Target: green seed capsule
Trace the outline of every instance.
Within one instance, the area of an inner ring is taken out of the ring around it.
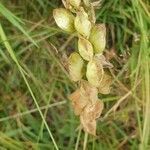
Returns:
[[[67,0],[70,4],[76,8],[78,8],[80,6],[81,0]]]
[[[93,48],[91,43],[86,39],[81,37],[80,39],[79,37],[78,43],[78,47],[80,55],[84,58],[82,59],[84,59],[88,61],[90,61],[92,59],[93,55]]]
[[[81,8],[81,9],[77,14],[77,15],[75,19],[75,28],[79,34],[83,35],[83,36],[88,38],[90,34],[91,28],[91,22],[89,21],[87,13],[85,12],[83,8]]]
[[[105,48],[106,44],[106,29],[104,24],[98,24],[100,25],[96,25],[92,28],[91,33],[89,39],[89,40],[93,45],[95,53],[102,53]]]
[[[69,60],[69,70],[70,78],[74,81],[78,81],[82,79],[83,73],[83,68],[84,62],[80,55],[78,53],[74,52],[70,55]]]
[[[74,18],[75,18],[72,13],[71,13],[67,10],[63,8],[58,8],[60,9],[56,9],[53,11],[53,15],[56,22],[58,26],[62,29],[67,32],[70,32],[71,33],[75,31],[74,26]]]
[[[86,76],[90,84],[96,87],[99,87],[100,83],[101,82],[103,77],[103,72],[104,74],[102,66],[98,66],[97,62],[94,60],[92,60],[88,63],[87,67]]]

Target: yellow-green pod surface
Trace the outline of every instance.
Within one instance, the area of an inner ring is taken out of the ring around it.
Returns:
[[[84,62],[80,55],[78,53],[74,52],[70,55],[69,60],[69,70],[70,78],[74,81],[78,81],[82,79],[83,73]]]
[[[63,8],[57,8],[59,9],[54,9],[53,14],[55,20],[57,25],[62,29],[67,32],[70,32],[71,33],[75,31],[74,26],[74,20],[75,18],[73,14],[67,10]]]
[[[78,12],[76,17],[75,18],[75,29],[76,29],[78,33],[87,38],[89,37],[91,29],[91,22],[89,21],[87,13],[85,12],[83,8],[80,8],[82,9]]]
[[[97,25],[96,25],[92,28],[91,33],[89,39],[89,40],[93,45],[95,53],[102,53],[105,48],[106,44],[106,29],[104,24],[99,24]]]
[[[87,67],[86,76],[90,84],[96,87],[100,87],[99,86],[101,82],[103,77],[103,72],[104,74],[102,66],[98,66],[97,62],[95,60],[91,60],[88,64]]]
[[[87,39],[80,37],[78,41],[78,49],[80,54],[83,58],[84,59],[88,61],[90,61],[93,57],[93,46],[92,45]]]

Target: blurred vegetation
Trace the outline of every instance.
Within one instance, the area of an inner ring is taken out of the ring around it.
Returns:
[[[76,86],[69,79],[67,73],[62,64],[62,57],[64,53],[72,50],[76,45],[76,39],[75,39],[58,29],[54,22],[52,12],[54,8],[63,7],[60,0],[1,0],[0,3],[0,150],[39,150],[60,149],[64,150],[81,149],[86,148],[90,150],[138,150],[136,149],[146,150],[150,150],[150,56],[150,0],[102,0],[100,8],[96,10],[97,22],[106,24],[107,28],[107,48],[104,55],[113,63],[114,68],[110,70],[114,79],[111,91],[111,94],[99,97],[105,102],[105,109],[102,115],[98,122],[97,137],[84,137],[84,132],[76,130],[80,121],[75,117],[70,102],[67,97],[73,90]]]

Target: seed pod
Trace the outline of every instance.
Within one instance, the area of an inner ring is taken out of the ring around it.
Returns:
[[[90,61],[92,59],[93,55],[93,49],[92,45],[87,39],[80,37],[78,41],[78,49],[80,54],[83,58],[84,59],[88,61]]]
[[[80,89],[78,89],[70,95],[69,98],[71,100],[74,110],[75,115],[80,115],[82,112],[85,106],[89,103],[87,98],[84,93],[83,95]]]
[[[102,53],[105,48],[106,42],[106,29],[104,24],[98,24],[100,25],[96,25],[92,28],[91,33],[89,39],[90,41],[93,45],[95,53]]]
[[[78,89],[69,96],[70,101],[71,100],[74,110],[75,114],[77,115],[81,115],[85,108],[85,106],[95,104],[97,102],[98,96],[98,90],[97,88],[90,85],[88,81],[84,80],[81,80],[80,84],[81,84],[79,89]],[[97,118],[98,114],[97,112],[95,115],[95,118],[92,119],[94,119]],[[95,112],[100,111],[100,109],[98,110]]]
[[[58,26],[65,31],[70,32],[71,32],[71,33],[75,31],[74,26],[74,18],[75,18],[72,13],[71,13],[67,10],[63,8],[58,8],[60,9],[54,9],[53,14],[55,20]]]
[[[85,120],[83,116],[81,114],[80,119],[80,121],[84,131],[85,132],[94,136],[96,136],[96,120],[89,121]]]
[[[81,0],[67,0],[70,4],[76,8],[78,8],[80,6]]]
[[[90,84],[96,87],[100,87],[99,86],[102,80],[104,72],[102,66],[103,65],[98,65],[96,61],[94,60],[92,60],[88,63],[87,67],[86,76]]]
[[[95,102],[98,98],[98,89],[90,84],[89,83],[87,80],[81,80],[80,85],[80,89],[81,95],[85,97],[87,100],[86,101],[91,104],[95,103]]]
[[[83,8],[80,8],[82,9],[78,12],[76,17],[75,18],[75,28],[79,34],[83,35],[85,37],[89,37],[91,29],[91,22],[89,21],[87,13],[85,12]]]
[[[69,71],[70,77],[73,81],[77,81],[81,80],[81,79],[83,75],[83,68],[84,62],[80,55],[77,53],[75,52],[71,54],[68,61],[69,61]]]
[[[99,93],[104,94],[109,94],[110,92],[110,86],[112,83],[112,77],[106,73],[105,72],[101,83],[98,88],[99,92]]]
[[[83,126],[84,131],[91,134],[95,136],[96,134],[96,119],[99,118],[102,112],[104,105],[102,101],[98,100],[96,100],[95,103],[86,105],[83,111],[80,116],[81,125]]]
[[[83,113],[81,114],[84,119],[89,122],[93,120],[97,119],[101,116],[104,106],[103,102],[101,100],[97,99],[94,103],[88,103],[84,109]]]

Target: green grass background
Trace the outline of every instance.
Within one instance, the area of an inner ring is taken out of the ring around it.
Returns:
[[[105,104],[105,108],[103,112],[102,117],[97,123],[97,137],[87,136],[83,131],[77,130],[79,120],[74,114],[68,96],[77,86],[69,80],[68,75],[62,64],[61,57],[66,53],[75,49],[76,45],[76,40],[59,29],[55,24],[52,14],[53,8],[63,7],[60,0],[1,0],[0,3],[0,150],[51,150],[55,149],[68,150],[79,150],[83,149],[94,150],[150,150],[150,41],[150,0],[102,0],[101,6],[96,11],[97,23],[106,23],[107,27],[107,48],[105,52],[107,57],[114,66],[110,71],[113,77],[113,83],[110,95],[99,95],[101,99]],[[118,106],[115,112],[111,108]]]

